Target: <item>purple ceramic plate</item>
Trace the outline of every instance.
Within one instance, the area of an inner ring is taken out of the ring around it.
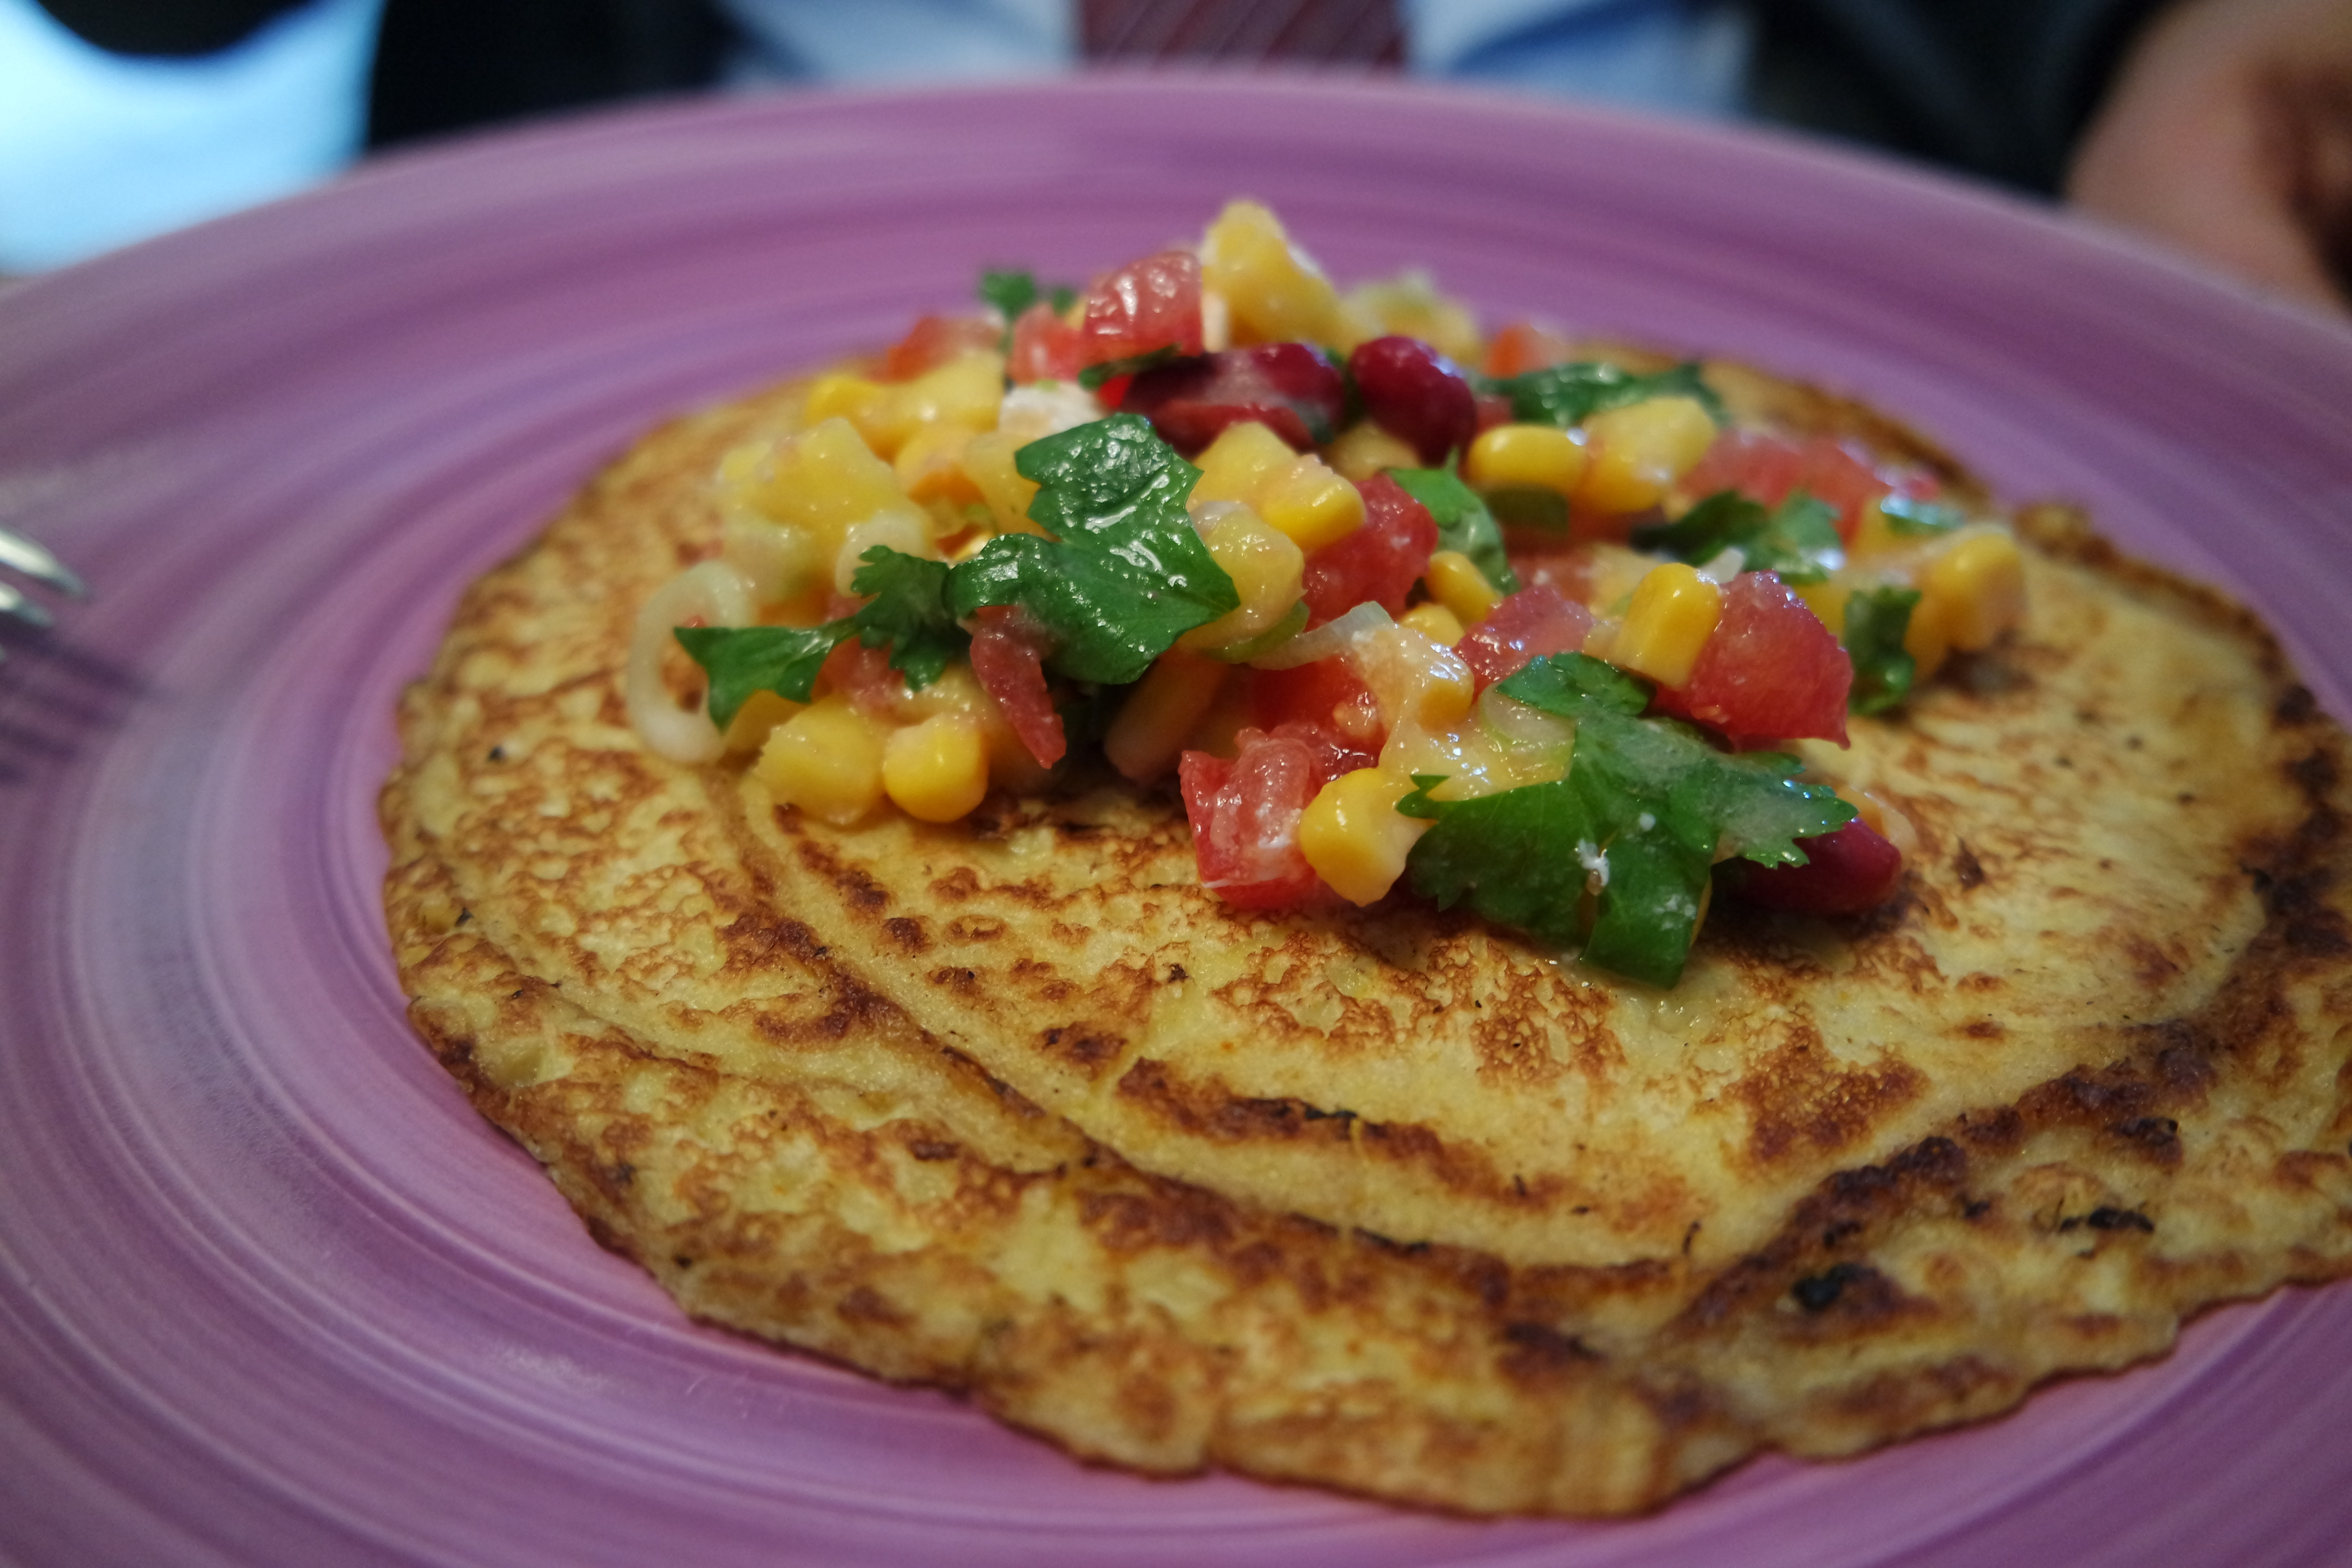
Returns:
[[[2075,497],[2136,548],[2233,584],[2269,611],[2336,711],[2351,688],[2352,335],[2011,202],[1784,142],[1428,92],[1344,84],[1135,79],[1049,89],[730,104],[604,120],[392,162],[319,194],[0,293],[0,513],[63,547],[98,590],[51,643],[16,643],[0,688],[0,1559],[35,1564],[699,1563],[1764,1564],[2318,1563],[2352,1538],[2352,1290],[2295,1291],[2210,1314],[2157,1366],[2051,1388],[2010,1419],[1836,1466],[1764,1459],[1648,1520],[1605,1525],[1456,1521],[1227,1478],[1156,1483],[1083,1468],[959,1405],[690,1326],[645,1277],[595,1247],[528,1159],[479,1121],[405,1029],[381,929],[373,794],[393,757],[394,695],[424,665],[461,584],[520,544],[597,463],[656,418],[897,334],[915,311],[962,303],[983,263],[1079,276],[1198,229],[1228,195],[1265,197],[1342,279],[1425,265],[1496,321],[1524,313],[1758,361],[1867,395],[1935,433],[2013,497]]]

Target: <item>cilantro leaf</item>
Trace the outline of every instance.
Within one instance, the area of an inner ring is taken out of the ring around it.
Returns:
[[[865,552],[852,584],[853,592],[871,598],[847,619],[867,647],[890,647],[889,667],[905,674],[909,689],[919,690],[937,680],[952,661],[962,655],[971,641],[947,606],[946,596],[950,570],[947,563],[878,546]]]
[[[1045,299],[1056,313],[1066,310],[1077,296],[1074,289],[1057,284],[1042,289],[1034,274],[1026,270],[983,270],[976,291],[982,300],[996,309],[1009,324],[1032,305]]]
[[[1849,704],[1852,710],[1866,714],[1881,713],[1899,704],[1907,695],[1916,679],[1916,661],[1904,649],[1910,616],[1921,596],[1918,591],[1890,586],[1855,592],[1846,603],[1843,638],[1854,671]]]
[[[1156,436],[1142,418],[1121,414],[1031,442],[1015,458],[1019,473],[1041,486],[1028,514],[1052,535],[1001,534],[948,574],[947,607],[960,619],[991,605],[1021,605],[1055,634],[1060,645],[1048,662],[1055,671],[1075,679],[1120,685],[1134,681],[1181,635],[1239,606],[1239,595],[1191,522],[1184,503],[1201,473]]]
[[[1097,391],[1107,382],[1117,377],[1134,374],[1184,358],[1175,344],[1168,344],[1141,353],[1083,367],[1077,374],[1078,385],[1088,391]]]
[[[1879,509],[1885,519],[1890,532],[1899,536],[1932,536],[1953,531],[1961,526],[1966,520],[1958,510],[1936,502],[1915,499],[1897,493],[1891,493],[1879,500]]]
[[[1521,584],[1507,559],[1498,525],[1484,500],[1449,468],[1418,469],[1390,469],[1388,475],[1430,512],[1439,530],[1439,549],[1457,551],[1469,557],[1493,585],[1505,594],[1517,592]]]
[[[1804,863],[1797,840],[1832,831],[1854,813],[1826,786],[1797,784],[1795,759],[1770,753],[1732,755],[1717,751],[1685,723],[1637,716],[1649,699],[1649,685],[1587,656],[1570,653],[1537,659],[1501,684],[1504,694],[1578,724],[1568,775],[1561,780],[1452,804],[1429,799],[1432,778],[1399,805],[1405,815],[1435,819],[1407,861],[1416,890],[1447,907],[1465,899],[1482,914],[1552,940],[1573,940],[1588,880],[1601,881],[1591,931],[1584,937],[1586,962],[1651,984],[1672,984],[1681,974],[1713,860],[1721,847],[1765,864]]]
[[[1636,530],[1632,538],[1636,548],[1664,552],[1695,565],[1706,563],[1727,548],[1738,548],[1745,557],[1742,570],[1776,572],[1784,583],[1798,585],[1825,582],[1832,566],[1843,560],[1843,541],[1835,527],[1835,509],[1801,489],[1791,490],[1778,507],[1771,509],[1728,489],[1706,497],[1672,523]]]
[[[682,647],[705,670],[709,683],[708,710],[713,723],[724,731],[750,696],[767,689],[795,701],[809,701],[819,670],[835,645],[855,630],[845,618],[811,628],[779,626],[719,627],[677,627],[674,634]]]
[[[1485,380],[1484,390],[1508,398],[1516,419],[1567,427],[1581,424],[1592,415],[1659,396],[1684,395],[1699,401],[1719,426],[1729,424],[1728,415],[1717,394],[1704,382],[1698,363],[1685,363],[1653,374],[1640,374],[1603,362],[1578,362],[1535,370],[1514,377]]]

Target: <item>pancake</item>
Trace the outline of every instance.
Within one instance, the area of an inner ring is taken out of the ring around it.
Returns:
[[[1082,1456],[1167,1473],[1216,1466],[1459,1510],[1609,1514],[1651,1508],[1760,1448],[1834,1456],[2011,1408],[2040,1381],[2160,1354],[2198,1308],[2352,1269],[2352,926],[2347,926],[2346,746],[2253,616],[2216,595],[2121,557],[2063,508],[2025,512],[2028,621],[1822,761],[1901,809],[1919,839],[1895,901],[1839,920],[1718,907],[1672,991],[1600,974],[1473,916],[1393,898],[1362,911],[1250,914],[1201,888],[1179,802],[1100,775],[934,826],[885,812],[845,828],[776,808],[741,761],[686,768],[648,754],[630,727],[622,686],[635,605],[718,540],[709,475],[747,433],[792,428],[802,389],[788,386],[656,431],[593,483],[536,544],[469,590],[430,674],[403,700],[404,761],[383,793],[389,923],[415,1025],[484,1112],[541,1161],[599,1240],[643,1264],[695,1316],[908,1382],[945,1386]],[[1743,416],[1935,456],[1864,409],[1727,366],[1708,373]]]

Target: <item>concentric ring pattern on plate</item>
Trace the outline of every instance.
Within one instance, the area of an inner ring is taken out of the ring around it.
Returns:
[[[2018,205],[1787,142],[1401,89],[1158,79],[1021,89],[737,104],[608,119],[393,162],[325,192],[0,293],[0,511],[65,547],[99,587],[54,642],[15,645],[0,697],[0,1556],[24,1563],[2321,1563],[2352,1530],[2352,1453],[2335,1424],[2352,1401],[2352,1294],[2297,1292],[2212,1314],[2160,1365],[2046,1391],[2012,1419],[1835,1467],[1764,1460],[1651,1520],[1601,1526],[1440,1520],[1222,1478],[1161,1484],[1083,1468],[944,1398],[879,1384],[684,1323],[651,1283],[593,1247],[526,1158],[483,1126],[405,1030],[381,932],[373,795],[394,754],[389,713],[467,579],[520,544],[599,460],[658,416],[893,335],[914,310],[960,302],[982,263],[1076,274],[1193,231],[1228,194],[1265,196],[1343,278],[1424,264],[1495,320],[1521,312],[1752,359],[1871,396],[1935,433],[2014,496],[2072,496],[2137,548],[2237,585],[2274,617],[2326,700],[2345,713],[2352,649],[2335,608],[2352,592],[2352,336]]]

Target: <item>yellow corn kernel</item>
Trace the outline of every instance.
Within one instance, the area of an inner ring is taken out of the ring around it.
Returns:
[[[961,451],[961,465],[988,509],[997,531],[1039,533],[1044,531],[1028,518],[1027,510],[1040,486],[1018,473],[1014,459],[1021,443],[1002,432],[984,432],[974,437]]]
[[[1124,777],[1139,782],[1158,777],[1173,765],[1187,736],[1210,710],[1230,669],[1223,664],[1181,649],[1170,649],[1138,683],[1107,731],[1103,742],[1105,756]]]
[[[1481,624],[1501,602],[1504,595],[1488,581],[1479,566],[1461,552],[1442,550],[1432,554],[1424,579],[1434,600],[1451,612],[1460,625],[1465,627]]]
[[[828,418],[842,417],[856,422],[888,397],[892,389],[867,378],[837,372],[821,376],[812,384],[803,406],[803,421],[812,426]]]
[[[738,710],[724,734],[726,749],[732,755],[760,751],[773,730],[801,710],[803,706],[768,689],[753,692]]]
[[[925,822],[944,823],[958,820],[978,805],[986,794],[989,782],[989,760],[982,728],[976,721],[958,713],[940,713],[892,733],[883,746],[880,767],[881,784],[890,800],[909,816]]]
[[[1181,647],[1205,653],[1244,641],[1273,629],[1301,598],[1305,556],[1298,544],[1244,506],[1227,503],[1202,514],[1202,536],[1213,559],[1233,581],[1241,601],[1237,608],[1186,634],[1178,641]]]
[[[1402,816],[1393,808],[1413,787],[1410,780],[1378,767],[1351,771],[1322,787],[1299,819],[1298,841],[1302,856],[1323,881],[1353,904],[1367,905],[1386,895],[1403,870],[1411,849],[1432,823]]]
[[[1414,606],[1400,617],[1399,624],[1415,630],[1437,645],[1451,647],[1461,640],[1465,629],[1454,613],[1442,603],[1432,601]]]
[[[1832,576],[1815,583],[1790,585],[1792,589],[1834,637],[1843,637],[1847,603],[1856,590],[1853,583]]]
[[[1360,484],[1391,468],[1413,468],[1421,466],[1417,449],[1368,419],[1347,429],[1324,449],[1323,456],[1328,464],[1349,479]]]
[[[1947,600],[1932,599],[1923,594],[1907,620],[1903,649],[1915,660],[1915,680],[1924,681],[1937,672],[1951,650],[1950,626],[1950,605]]]
[[[1921,582],[1922,609],[1935,600],[1944,619],[1950,646],[1961,651],[1976,652],[1989,647],[2003,631],[2021,621],[2026,608],[2022,558],[2013,540],[2003,531],[1966,531],[1931,564]]]
[[[1592,449],[1592,460],[1573,498],[1578,503],[1601,512],[1620,514],[1640,510],[1657,504],[1681,478],[1697,464],[1716,437],[1717,426],[1702,404],[1686,396],[1662,396],[1593,415],[1584,426]]]
[[[830,561],[837,554],[847,527],[887,512],[902,513],[928,529],[924,512],[907,499],[893,469],[876,456],[846,419],[831,416],[778,446],[772,454],[765,479],[744,498],[770,519],[810,529],[819,560]]]
[[[1252,502],[1262,485],[1294,464],[1298,454],[1266,425],[1251,419],[1227,426],[1194,460],[1202,472],[1189,500],[1194,502],[1223,501]]]
[[[939,424],[919,428],[900,447],[892,466],[908,498],[928,506],[936,501],[956,508],[983,501],[982,492],[962,466],[963,453],[976,435],[970,427],[953,424]]]
[[[1855,530],[1847,552],[1850,558],[1885,553],[1917,544],[1917,538],[1895,534],[1877,500],[1872,500],[1858,510]]]
[[[1410,730],[1445,731],[1465,719],[1475,696],[1475,682],[1468,666],[1453,650],[1420,630],[1400,626],[1368,631],[1354,645],[1353,658],[1392,736]]]
[[[1288,468],[1272,476],[1258,489],[1255,504],[1260,515],[1303,550],[1311,550],[1349,536],[1361,527],[1366,514],[1362,496],[1355,485],[1310,455],[1297,458]]]
[[[1206,230],[1201,254],[1203,287],[1223,296],[1230,310],[1234,344],[1298,341],[1336,342],[1340,328],[1338,292],[1312,261],[1292,246],[1279,222],[1267,208],[1251,201],[1231,202]]]
[[[1472,486],[1482,490],[1536,489],[1568,496],[1576,490],[1588,461],[1585,447],[1576,435],[1548,425],[1507,424],[1492,427],[1475,437],[1463,463],[1464,476]]]
[[[793,805],[835,826],[850,824],[869,812],[881,798],[884,743],[876,725],[839,697],[829,697],[791,717],[769,735],[753,770],[779,804]]]
[[[1674,689],[1685,685],[1721,614],[1722,590],[1686,563],[1668,563],[1653,568],[1635,588],[1624,617],[1611,644],[1609,658],[1618,666]]]

